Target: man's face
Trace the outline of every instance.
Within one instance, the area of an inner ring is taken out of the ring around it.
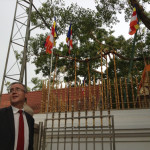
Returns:
[[[22,108],[25,101],[25,98],[26,96],[24,87],[20,84],[13,84],[10,88],[10,93],[9,94],[10,98],[10,102],[12,106],[19,108],[19,109]]]

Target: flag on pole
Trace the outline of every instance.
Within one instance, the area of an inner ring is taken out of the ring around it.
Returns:
[[[53,24],[53,25],[51,29],[51,31],[49,35],[47,36],[45,44],[46,52],[47,53],[51,54],[53,52],[51,51],[53,47],[54,46],[56,45],[55,40],[57,36],[56,29],[56,17]]]
[[[136,11],[136,9],[134,6],[133,11],[132,17],[130,23],[129,34],[131,35],[135,34],[137,29],[139,28],[139,24]]]
[[[68,51],[70,55],[70,51],[73,49],[72,36],[72,25],[70,23],[70,25],[67,36],[66,40],[68,48],[70,49]]]

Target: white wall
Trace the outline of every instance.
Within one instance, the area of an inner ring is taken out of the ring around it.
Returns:
[[[140,109],[136,110],[115,110],[111,111],[111,115],[115,116],[114,117],[115,138],[115,144],[116,150],[149,150],[150,148],[150,109]],[[34,117],[36,123],[38,123],[46,118],[46,114],[35,114]],[[104,142],[104,145],[103,150],[109,150],[110,148],[110,142]],[[95,150],[102,150],[102,147],[100,142],[99,144],[95,144]],[[85,148],[85,142],[84,144],[80,144],[80,149],[84,150]],[[88,149],[91,150],[92,150],[93,146],[93,143],[89,144],[88,145]],[[73,146],[75,150],[78,149],[78,144],[76,143],[77,144],[73,144]],[[67,121],[68,127],[70,123],[71,125],[71,120],[68,119]],[[88,116],[92,116],[92,112],[90,110],[88,113]],[[100,115],[100,112],[96,110],[95,115]],[[53,144],[53,148],[56,149],[57,145],[58,144]],[[107,111],[103,111],[103,115],[107,115]],[[71,116],[71,112],[67,113],[67,117]],[[85,112],[81,112],[81,116],[85,116]],[[75,111],[74,116],[78,116],[78,112],[76,112]],[[58,116],[58,113],[55,113],[55,118],[59,117]],[[59,148],[62,147],[63,149],[63,144],[61,144],[60,143]],[[61,117],[63,117],[66,115],[63,113],[62,112]],[[49,115],[49,118],[53,117],[52,116],[51,112]],[[107,124],[107,120],[104,120],[104,124]],[[92,118],[91,120],[91,124],[90,121],[89,120],[89,125],[92,124]],[[69,146],[70,145],[66,145],[68,148],[68,150],[70,149]],[[85,123],[81,121],[81,127],[83,123],[84,124]],[[49,146],[51,145],[47,145],[47,149],[49,149]],[[100,123],[97,119],[98,124],[100,124]],[[47,123],[49,124],[50,127],[51,125],[51,123]],[[55,125],[58,126],[57,122]],[[77,122],[79,121],[77,120],[76,120]]]

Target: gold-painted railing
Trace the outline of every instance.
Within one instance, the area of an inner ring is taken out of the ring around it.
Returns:
[[[104,79],[97,84],[95,82],[95,78],[92,85],[91,84],[87,85],[84,83],[83,85],[79,84],[78,86],[71,87],[71,83],[67,84],[66,83],[64,88],[62,88],[62,83],[58,89],[58,85],[52,86],[51,87],[49,101],[49,112],[55,112],[62,111],[60,112],[71,111],[75,111],[96,110],[100,110],[100,109],[104,110],[119,109],[117,110],[124,109],[134,109],[149,108],[150,106],[150,87],[142,87],[140,90],[138,80],[137,78],[134,79],[130,78],[127,82],[127,79],[125,78],[116,79],[115,77],[114,80],[106,79]],[[41,111],[42,112],[47,112],[48,97],[49,83],[47,82],[43,82],[42,94]]]

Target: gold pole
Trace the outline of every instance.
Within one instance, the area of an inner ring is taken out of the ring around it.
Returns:
[[[116,108],[117,110],[118,108],[118,103],[117,98],[116,85],[116,80],[114,76],[114,95],[115,93],[114,97],[115,95]]]
[[[140,94],[138,81],[137,77],[136,75],[136,79],[137,91],[137,98],[138,102],[137,103],[139,104],[139,108],[141,108],[141,103]]]
[[[72,109],[72,104],[71,91],[71,83],[69,81],[69,111],[73,110]]]
[[[124,109],[124,104],[123,97],[122,86],[121,77],[120,80],[120,86],[121,98],[122,109]]]
[[[105,78],[104,81],[104,92],[105,104],[105,111],[107,108],[107,98],[106,93],[106,89]]]
[[[104,93],[103,88],[103,69],[102,65],[103,67],[102,60],[103,60],[102,55],[102,48],[101,51],[101,78],[102,90],[102,105],[101,103],[102,107],[102,111],[104,108],[104,100],[103,91]]]
[[[54,86],[54,82],[56,74],[56,70],[57,64],[58,56],[56,56],[56,61],[54,74],[53,80],[53,84]]]
[[[116,90],[117,94],[116,92],[117,96],[116,94],[117,102],[118,107],[116,108],[120,109],[120,104],[119,97],[118,84],[116,70],[116,64],[115,59],[115,55],[113,53],[114,63],[114,67],[115,77],[116,83],[115,81],[116,86]]]
[[[112,98],[111,87],[111,83],[109,78],[109,88],[110,100],[110,109],[114,108],[112,106]]]
[[[75,86],[76,84],[76,56],[75,58]]]
[[[132,95],[133,103],[133,107],[136,108],[135,103],[135,98],[133,86],[133,80],[131,76],[131,85]]]
[[[125,86],[126,92],[127,104],[128,110],[130,107],[129,102],[128,91],[126,77],[125,80]]]
[[[67,100],[68,102],[67,96],[68,98],[68,89],[66,83],[65,84],[65,99],[64,103],[65,107],[64,105],[65,109],[65,113],[66,112],[68,108],[67,104],[68,106]]]

